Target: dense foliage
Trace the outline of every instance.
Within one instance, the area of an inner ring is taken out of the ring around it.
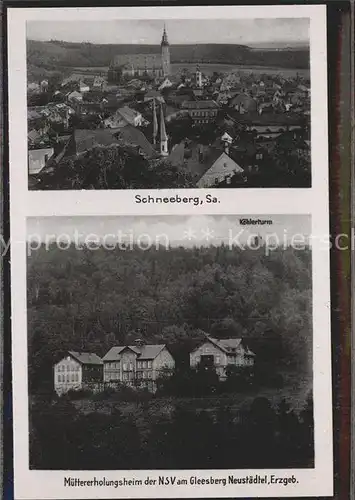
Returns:
[[[113,407],[109,413],[101,411],[81,412],[66,397],[49,404],[38,401],[32,404],[30,436],[30,467],[34,469],[97,470],[141,469],[212,469],[305,468],[314,466],[313,427],[313,405],[310,397],[300,414],[295,413],[283,399],[275,409],[266,398],[258,397],[252,401],[249,409],[236,414],[231,408],[229,401],[219,400],[214,410],[198,409],[199,401],[188,401],[188,405],[176,404],[170,408],[168,402],[161,401],[158,415],[156,405],[143,403],[132,408],[130,414]]]
[[[79,250],[73,246],[65,251],[54,245],[48,250],[43,246],[28,258],[28,309],[29,361],[31,390],[36,391],[47,382],[51,385],[53,364],[67,349],[91,351],[103,356],[113,345],[131,343],[140,336],[149,343],[167,343],[178,364],[188,364],[188,353],[203,337],[203,331],[218,337],[243,337],[248,340],[260,363],[270,363],[274,371],[288,366],[301,373],[310,373],[312,345],[311,322],[311,250],[278,249],[265,256],[265,250],[230,248],[226,246],[194,248],[154,248],[144,251],[134,248],[107,250],[100,248],[93,251],[86,248]]]
[[[35,189],[61,190],[66,189],[138,189],[149,188],[154,189],[191,187],[195,185],[194,178],[185,168],[172,166],[169,161],[162,159],[149,159],[137,152],[136,148],[128,146],[118,146],[102,147],[98,146],[77,157],[66,157],[53,167],[53,171],[40,173],[37,177],[37,182]]]

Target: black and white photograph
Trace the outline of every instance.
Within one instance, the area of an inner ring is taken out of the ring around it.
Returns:
[[[10,211],[11,215],[11,241],[6,248],[11,258],[11,323],[14,438],[14,495],[18,500],[81,499],[324,497],[333,493],[329,230],[326,9],[322,5],[268,6],[13,8],[8,11]]]
[[[311,188],[311,141],[310,18],[297,18],[161,19],[113,19],[102,21],[87,20],[84,15],[81,21],[28,21],[26,26],[28,177],[29,190],[221,188]]]
[[[27,286],[28,308],[28,365],[30,468],[59,470],[182,469],[293,469],[314,467],[312,291],[312,250],[310,242],[311,221],[309,216],[274,215],[258,216],[200,216],[94,217],[49,217],[28,219]]]

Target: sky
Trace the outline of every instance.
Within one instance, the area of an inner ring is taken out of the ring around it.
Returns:
[[[210,20],[184,19],[170,19],[165,22],[170,44],[226,43],[252,45],[267,44],[289,44],[298,43],[309,44],[309,18],[279,18],[277,19],[231,19]],[[107,44],[160,44],[164,24],[163,20],[114,20],[110,21],[56,21],[27,21],[27,38],[34,40],[58,40],[72,42],[85,42]]]
[[[39,217],[27,219],[27,239],[33,241],[40,241],[44,243],[57,239],[61,241],[84,241],[87,237],[90,241],[93,234],[98,239],[106,238],[106,242],[118,240],[118,234],[121,242],[134,243],[141,237],[142,246],[149,242],[155,245],[157,242],[164,246],[175,246],[180,245],[188,247],[206,245],[219,245],[223,242],[228,245],[233,242],[246,244],[251,241],[253,236],[260,236],[265,241],[268,237],[271,244],[275,244],[277,237],[281,246],[295,235],[301,234],[307,238],[311,233],[311,218],[307,215],[242,215],[228,216],[223,215],[213,216],[143,216],[139,217],[105,216],[87,217],[83,216],[71,217]],[[272,225],[242,225],[239,220],[243,218],[257,220],[272,220]]]

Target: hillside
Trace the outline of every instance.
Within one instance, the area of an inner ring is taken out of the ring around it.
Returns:
[[[147,45],[98,44],[80,43],[73,43],[57,41],[41,41],[27,40],[27,61],[29,74],[36,73],[40,70],[51,71],[74,67],[99,67],[108,66],[115,55],[131,53],[153,53],[159,51],[159,46]],[[309,50],[302,48],[289,48],[281,50],[257,49],[241,45],[229,44],[200,44],[196,45],[170,45],[172,63],[196,62],[203,63],[219,63],[245,65],[273,66],[271,67],[305,69],[309,68]]]

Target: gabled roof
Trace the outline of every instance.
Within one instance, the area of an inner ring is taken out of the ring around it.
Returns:
[[[110,349],[103,358],[102,358],[104,362],[111,361],[116,361],[120,360],[120,356],[122,352],[126,349],[130,349],[134,351],[137,355],[138,354],[137,350],[132,348],[131,346],[115,346]]]
[[[94,353],[77,352],[73,351],[68,351],[70,355],[80,363],[84,365],[102,365],[103,363],[102,359]]]
[[[200,101],[184,101],[181,106],[186,109],[215,109],[219,108],[219,105],[213,100],[204,100]]]
[[[139,360],[146,360],[155,359],[158,354],[166,347],[165,344],[151,345],[145,345],[140,346],[120,346],[112,347],[108,352],[103,358],[103,362],[115,361],[119,361],[122,353],[125,349],[129,349],[136,353]]]
[[[80,154],[92,149],[97,146],[110,146],[113,144],[118,144],[119,142],[116,138],[112,132],[106,129],[96,129],[92,130],[80,129],[76,129],[73,135],[75,143],[76,149],[76,154]]]
[[[140,116],[140,113],[133,109],[127,106],[125,106],[123,107],[118,109],[116,113],[120,115],[123,118],[129,123],[130,123],[138,116]]]
[[[255,354],[244,344],[243,339],[239,338],[219,339],[214,338],[206,334],[206,340],[210,342],[228,355],[233,355],[237,349],[241,346],[243,346],[246,355],[255,356]]]
[[[143,133],[135,127],[128,124],[122,128],[115,134],[118,139],[122,142],[126,144],[130,144],[132,145],[139,146],[147,157],[155,157],[156,153],[153,147]]]
[[[165,344],[160,344],[162,345],[143,345],[140,349],[140,354],[139,359],[155,359],[158,354],[165,348]]]
[[[212,165],[204,174],[200,179],[197,184],[197,186],[202,188],[207,187],[214,185],[215,181],[222,182],[226,177],[235,175],[235,174],[243,172],[243,169],[229,156],[224,152],[222,152]]]

